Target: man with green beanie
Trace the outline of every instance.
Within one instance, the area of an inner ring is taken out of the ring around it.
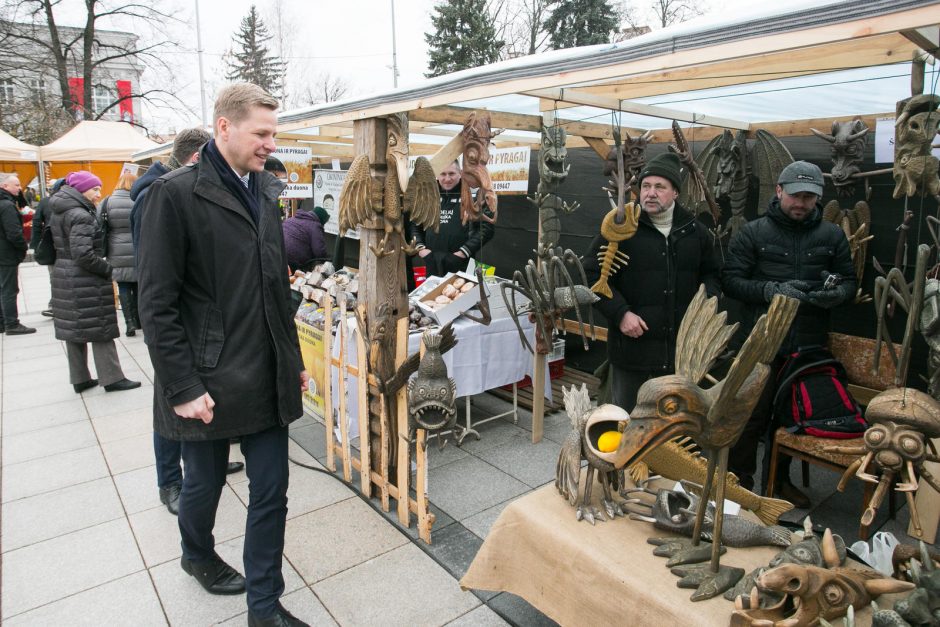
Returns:
[[[682,179],[679,159],[674,153],[663,153],[650,160],[639,176],[641,214],[636,232],[632,237],[619,243],[619,250],[628,256],[629,261],[611,275],[608,281],[612,297],[601,296],[595,307],[608,319],[608,356],[611,372],[611,401],[629,412],[634,409],[638,388],[648,379],[673,373],[676,335],[683,316],[700,285],[704,284],[709,296],[719,294],[719,268],[713,247],[713,239],[705,226],[696,220],[694,215],[677,202]],[[606,240],[599,233],[583,258],[589,286],[600,277],[599,255]]]

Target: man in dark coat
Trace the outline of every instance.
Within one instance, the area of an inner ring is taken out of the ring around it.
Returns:
[[[831,309],[852,301],[856,292],[856,278],[847,239],[839,227],[822,219],[822,207],[819,201],[823,192],[824,179],[819,167],[800,160],[787,166],[780,174],[776,191],[765,215],[746,224],[731,241],[722,275],[725,295],[743,302],[743,331],[747,332],[767,309],[773,296],[778,293],[801,300],[800,307],[774,366],[775,373],[782,366],[784,356],[801,347],[827,344]],[[747,489],[753,487],[758,441],[767,435],[772,419],[772,403],[777,387],[768,383],[744,432],[729,454],[729,466]],[[778,466],[780,495],[800,507],[809,507],[809,499],[789,482],[789,457]]]
[[[293,217],[287,219],[282,223],[282,227],[288,261],[291,270],[299,270],[308,271],[312,269],[314,262],[325,260],[328,254],[323,226],[326,220],[320,217],[320,212],[328,217],[326,211],[320,207],[315,207],[313,211],[299,209]]]
[[[423,259],[428,275],[442,276],[448,273],[465,270],[469,259],[475,256],[494,235],[494,225],[485,220],[470,221],[466,224],[462,224],[460,214],[461,186],[461,169],[455,160],[437,176],[441,195],[440,225],[437,232],[425,230],[408,222],[409,238],[416,239],[417,255]],[[488,209],[484,209],[485,215],[492,216]]]
[[[281,570],[287,504],[288,468],[288,425],[302,415],[301,395],[309,378],[303,368],[294,321],[277,200],[284,185],[264,170],[265,160],[275,149],[277,101],[255,84],[240,83],[224,88],[216,100],[214,114],[215,138],[201,149],[199,163],[167,173],[152,185],[141,216],[138,268],[141,319],[155,372],[154,429],[166,438],[181,441],[185,469],[178,518],[182,541],[181,567],[212,594],[235,594],[247,591],[248,625],[301,625],[278,602],[285,586]],[[244,578],[215,553],[212,531],[224,481],[231,437],[239,437],[249,479],[249,500],[244,546]]]
[[[651,159],[639,176],[641,213],[635,235],[619,244],[619,248],[630,260],[609,278],[612,297],[601,296],[596,306],[608,320],[608,358],[611,370],[611,401],[629,412],[634,408],[639,387],[648,379],[673,373],[676,336],[683,316],[700,285],[704,284],[710,296],[719,294],[718,266],[711,237],[704,225],[676,201],[681,184],[679,159],[673,153],[666,153]],[[584,268],[590,286],[601,276],[598,254],[606,241],[599,233],[584,256]]]
[[[30,247],[35,251],[41,241],[43,231],[51,215],[51,209],[49,205],[51,197],[58,192],[65,182],[65,178],[63,177],[52,183],[51,189],[39,202],[35,210],[32,221],[32,232],[31,236]],[[41,311],[42,316],[53,317],[51,299],[46,310]],[[54,264],[46,265],[51,280]]]
[[[23,232],[22,222],[16,200],[21,192],[20,180],[16,174],[0,173],[0,248],[0,311],[1,319],[0,332],[9,335],[16,335],[34,333],[37,329],[24,326],[19,322],[17,306],[18,284],[18,267],[25,257],[27,250],[27,245]]]

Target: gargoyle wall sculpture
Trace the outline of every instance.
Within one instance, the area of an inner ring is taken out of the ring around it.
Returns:
[[[559,244],[561,229],[560,212],[570,213],[578,209],[579,203],[567,204],[557,193],[558,188],[566,179],[571,166],[566,163],[567,152],[565,144],[567,134],[561,125],[542,126],[541,144],[538,161],[538,168],[540,179],[535,198],[526,198],[535,205],[539,211],[540,236],[539,241],[545,248],[552,249]]]
[[[461,192],[461,220],[464,225],[471,220],[485,220],[495,224],[497,217],[497,197],[493,188],[491,179],[486,167],[489,160],[489,145],[492,139],[497,133],[491,132],[490,115],[471,112],[461,132],[464,140],[462,169],[461,176],[462,181]],[[491,217],[484,213],[484,203],[493,216]],[[471,194],[471,189],[478,189],[475,199]]]
[[[940,196],[940,177],[938,177],[938,159],[931,154],[931,148],[940,126],[940,95],[932,94],[922,94],[897,102],[895,128],[895,157],[893,172],[895,183],[893,198],[910,197],[919,192],[923,195]]]
[[[830,135],[816,129],[810,129],[813,134],[831,144],[831,153],[833,164],[831,172],[831,179],[839,197],[844,198],[852,198],[855,193],[855,179],[852,177],[860,172],[866,141],[866,137],[869,129],[860,118],[850,122],[842,121],[833,121]]]

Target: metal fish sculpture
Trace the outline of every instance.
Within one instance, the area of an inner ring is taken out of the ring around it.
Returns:
[[[430,433],[453,429],[456,422],[456,384],[448,375],[447,368],[440,351],[442,337],[438,333],[427,332],[422,336],[426,351],[419,363],[417,376],[408,383],[408,402],[411,433],[417,428],[425,429]],[[440,437],[440,447],[446,442]]]

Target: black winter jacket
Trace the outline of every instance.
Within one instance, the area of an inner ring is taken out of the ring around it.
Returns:
[[[245,206],[232,194],[204,155],[198,165],[177,169],[152,183],[140,215],[142,236],[138,248],[139,312],[155,373],[154,429],[165,438],[184,441],[219,439],[259,432],[275,425],[285,425],[302,416],[300,373],[303,369],[295,327],[277,199],[284,185],[267,172],[261,173],[262,212],[257,226]],[[212,423],[177,417],[172,407],[197,398],[208,392],[216,403]]]
[[[51,226],[56,253],[56,258],[51,280],[55,335],[56,339],[78,343],[111,341],[119,335],[111,276],[111,266],[103,257],[104,237],[96,219],[94,205],[75,189],[65,184],[49,201]]]
[[[102,216],[107,212],[108,228],[108,236],[107,259],[113,268],[112,279],[118,282],[136,282],[135,253],[132,238],[130,219],[133,203],[128,190],[119,189],[101,203],[101,212]]]
[[[433,252],[422,259],[427,267],[429,275],[442,276],[448,272],[454,272],[466,269],[469,258],[476,256],[480,250],[494,235],[494,225],[484,220],[469,222],[465,225],[461,223],[460,212],[461,188],[462,181],[449,191],[441,190],[440,226],[438,232],[428,231],[408,222],[408,239],[414,238],[419,249],[424,246]],[[467,258],[463,259],[454,255],[458,251],[463,251]],[[483,209],[487,214],[493,216],[487,209]]]
[[[801,222],[792,220],[781,210],[778,198],[773,198],[765,215],[746,224],[731,241],[722,275],[722,285],[726,295],[742,302],[744,306],[742,330],[748,332],[759,317],[767,311],[768,304],[764,296],[764,287],[768,281],[781,282],[803,279],[817,288],[822,288],[822,271],[840,275],[843,279],[842,288],[848,302],[855,296],[857,284],[848,243],[842,230],[834,224],[822,220],[821,205],[817,204],[814,213]],[[825,345],[830,325],[830,314],[828,310],[803,302],[800,306],[789,335],[781,349],[781,353],[790,352],[801,346]]]
[[[140,234],[140,214],[149,188],[158,178],[171,171],[168,167],[157,161],[152,164],[143,175],[134,182],[130,191],[130,198],[134,204],[131,212],[130,221],[132,240],[135,251],[139,244]]]
[[[17,207],[16,197],[5,190],[0,188],[0,265],[9,266],[15,266],[22,262],[27,252],[27,243],[24,237],[21,217]]]
[[[642,212],[637,230],[633,237],[619,244],[618,249],[629,257],[629,261],[608,279],[613,298],[602,296],[595,306],[608,320],[608,357],[611,364],[625,370],[671,373],[674,369],[675,342],[680,322],[700,285],[704,284],[710,297],[719,294],[719,270],[711,236],[706,227],[695,219],[693,215],[677,203],[674,210],[672,229],[668,238],[653,226],[646,212]],[[590,287],[600,276],[598,253],[607,240],[597,234],[582,261]],[[638,338],[627,337],[619,331],[620,321],[628,311],[640,316],[649,328]]]

